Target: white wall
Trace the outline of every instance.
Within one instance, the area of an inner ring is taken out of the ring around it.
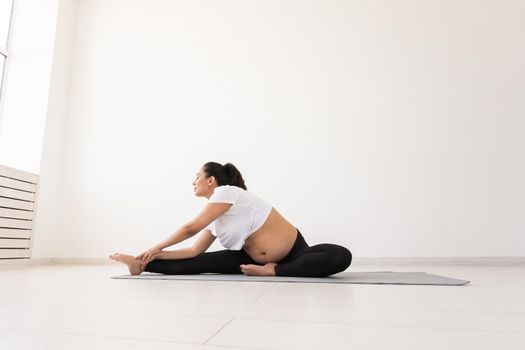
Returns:
[[[41,156],[40,181],[38,191],[38,207],[34,230],[33,257],[54,257],[57,250],[63,249],[61,244],[62,236],[59,231],[62,218],[62,208],[61,204],[64,166],[64,141],[66,133],[68,104],[73,60],[76,17],[76,0],[61,0],[57,9],[58,19],[56,26],[56,33],[54,44],[51,78],[49,82],[49,93],[46,116],[47,116],[44,141],[40,146],[42,150]]]
[[[161,240],[199,212],[206,199],[194,198],[191,184],[195,172],[205,161],[233,162],[243,172],[248,188],[271,203],[302,231],[310,244],[329,242],[347,245],[356,256],[521,256],[525,245],[523,203],[525,196],[524,134],[525,42],[521,39],[525,9],[522,1],[303,1],[244,1],[92,0],[78,2],[74,57],[65,140],[64,168],[58,226],[53,235],[42,229],[37,235],[53,238],[55,246],[40,250],[41,256],[74,257],[103,257],[115,251],[137,253]]]

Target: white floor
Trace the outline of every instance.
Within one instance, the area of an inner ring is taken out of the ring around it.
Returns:
[[[124,266],[115,263],[106,265],[19,265],[0,264],[0,349],[148,349],[360,349],[437,349],[441,350],[458,349],[525,349],[525,266],[503,267],[473,266],[351,266],[353,271],[424,271],[473,281],[470,285],[458,287],[440,286],[353,285],[252,282],[222,282],[147,280],[115,280],[108,277],[126,273]]]

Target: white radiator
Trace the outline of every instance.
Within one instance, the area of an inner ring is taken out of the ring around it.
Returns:
[[[35,202],[37,189],[38,176],[34,174],[0,165],[0,259],[8,259],[31,258],[32,241],[33,223],[36,206]]]

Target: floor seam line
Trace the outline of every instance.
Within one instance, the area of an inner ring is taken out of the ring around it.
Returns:
[[[256,297],[258,298],[254,298],[256,299],[250,304],[255,304],[263,295],[264,294],[261,294]]]
[[[208,342],[214,337],[228,325],[235,319],[233,318],[232,318],[218,330],[214,333],[207,339],[201,344],[203,345],[207,345],[206,343]]]

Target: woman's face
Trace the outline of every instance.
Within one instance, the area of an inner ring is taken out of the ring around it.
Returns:
[[[213,193],[215,180],[213,177],[206,178],[206,174],[202,168],[196,173],[196,178],[192,184],[194,187],[194,192],[196,196],[200,197],[204,196],[209,198]]]

